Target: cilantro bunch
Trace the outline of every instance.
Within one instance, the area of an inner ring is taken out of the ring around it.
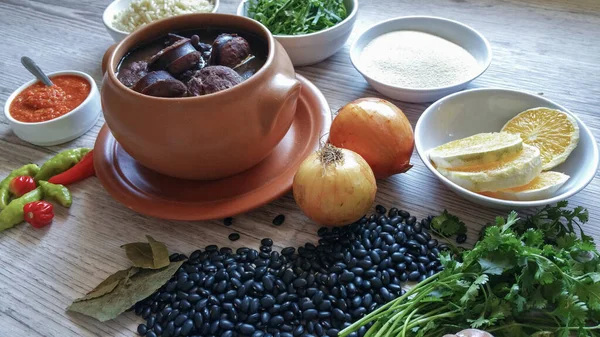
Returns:
[[[273,34],[280,35],[296,35],[314,33],[332,27],[342,21],[347,17],[347,10],[344,4],[343,0],[248,0],[248,15],[266,26]]]
[[[441,254],[440,259],[446,269],[418,284],[404,295],[392,301],[358,321],[340,333],[340,337],[344,337],[370,322],[374,322],[366,337],[403,337],[407,336],[426,337],[437,337],[467,328],[476,328],[488,331],[496,336],[600,336],[600,257],[592,239],[584,234],[579,238],[575,235],[572,220],[580,215],[579,219],[583,224],[587,219],[587,213],[578,208],[570,213],[560,213],[563,203],[556,207],[543,209],[542,216],[533,216],[519,222],[514,211],[506,218],[498,217],[495,224],[487,228],[483,237],[471,250],[466,250],[454,256]],[[546,218],[549,213],[559,222]]]

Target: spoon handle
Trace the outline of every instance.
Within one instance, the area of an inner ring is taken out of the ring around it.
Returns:
[[[21,57],[21,62],[26,69],[47,86],[52,86],[53,84],[46,74],[43,73],[43,72],[37,65],[33,60],[27,57]]]

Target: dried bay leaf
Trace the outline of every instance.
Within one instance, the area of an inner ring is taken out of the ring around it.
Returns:
[[[151,247],[154,263],[155,268],[161,268],[169,265],[170,263],[168,250],[165,244],[161,242],[157,241],[153,238],[147,234],[147,239]]]
[[[170,263],[167,267],[160,269],[145,269],[132,272],[134,268],[118,272],[118,276],[111,275],[108,279],[99,284],[94,290],[98,293],[105,292],[103,295],[87,298],[89,294],[80,299],[74,301],[66,310],[81,313],[94,318],[100,321],[106,321],[114,318],[130,308],[136,303],[146,298],[151,295],[162,286],[166,284],[184,262],[184,261]],[[112,287],[115,282],[117,283],[111,291],[106,291]]]
[[[125,249],[127,256],[134,266],[137,267],[149,269],[158,269],[170,265],[169,256],[167,248],[165,244],[157,241],[147,234],[148,243],[137,242],[126,244],[121,247]]]
[[[99,284],[92,290],[83,297],[75,300],[74,302],[77,302],[91,299],[100,297],[107,294],[111,292],[121,283],[127,284],[131,276],[135,275],[139,270],[139,268],[131,267],[130,269],[118,271],[110,276]]]

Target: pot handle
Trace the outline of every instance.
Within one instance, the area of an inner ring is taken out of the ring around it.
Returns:
[[[300,96],[301,86],[302,88],[300,81],[295,78],[280,74],[276,74],[272,81],[272,87],[269,88],[263,91],[259,106],[263,107],[261,115],[261,123],[266,134],[270,132],[276,125],[284,107],[288,106],[296,106],[296,102]],[[273,106],[277,106],[277,109],[273,109]],[[293,103],[288,102],[293,101]]]
[[[101,63],[102,74],[104,75],[105,72],[110,68],[109,65],[110,56],[115,49],[117,45],[116,43],[112,45],[106,50],[106,51],[103,56]]]

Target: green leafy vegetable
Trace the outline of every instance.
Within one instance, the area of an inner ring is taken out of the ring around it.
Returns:
[[[146,269],[140,270],[134,267],[127,270],[120,271],[111,276],[96,287],[93,291],[82,298],[74,301],[66,310],[81,313],[94,318],[100,321],[105,321],[116,318],[120,314],[127,310],[135,304],[151,295],[171,278],[180,267],[184,261],[172,262],[172,263],[166,267],[161,269]]]
[[[450,237],[459,234],[464,234],[467,232],[467,228],[465,224],[457,217],[451,214],[445,209],[442,214],[433,218],[431,222],[431,229],[436,233],[442,236],[446,237]]]
[[[296,35],[314,33],[332,27],[342,21],[347,17],[347,10],[344,4],[343,0],[250,0],[248,3],[248,16],[264,24],[273,34],[280,35]]]
[[[572,210],[564,209],[568,205],[564,202],[554,207],[549,206],[520,222],[515,212],[510,213],[506,219],[499,217],[485,231],[483,238],[470,250],[466,250],[454,256],[442,254],[439,260],[446,269],[418,284],[404,295],[388,303],[341,332],[339,336],[344,337],[368,323],[374,323],[365,336],[370,337],[437,337],[467,328],[481,328],[498,337],[511,336],[600,336],[600,256],[592,239],[583,233],[580,226],[587,221],[587,211],[579,207]],[[460,220],[451,218],[445,211],[439,218],[438,229],[442,231],[442,225],[447,222],[455,229]],[[581,237],[575,236],[576,228]]]
[[[148,243],[138,242],[126,244],[121,247],[125,249],[127,256],[135,267],[154,269],[162,268],[170,264],[168,250],[165,244],[157,241],[147,234]]]

